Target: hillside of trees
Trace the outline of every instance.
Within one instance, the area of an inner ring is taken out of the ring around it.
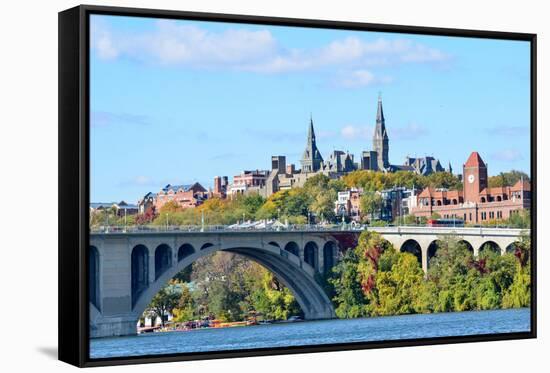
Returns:
[[[513,253],[502,255],[487,248],[476,258],[455,236],[442,239],[435,255],[430,262],[426,277],[416,257],[409,253],[397,251],[392,245],[375,232],[363,232],[360,237],[358,247],[347,251],[343,259],[334,269],[327,281],[330,285],[337,316],[341,318],[349,318],[420,313],[444,312],[525,307],[530,306],[530,236],[523,236]]]
[[[278,219],[293,224],[302,224],[320,222],[338,222],[342,220],[335,216],[334,207],[338,192],[361,187],[364,191],[360,201],[365,221],[369,221],[381,207],[382,198],[375,192],[397,186],[421,188],[427,187],[457,189],[463,188],[458,176],[445,172],[435,173],[425,176],[403,171],[391,173],[364,171],[354,171],[337,180],[332,180],[327,176],[319,174],[308,179],[304,186],[276,192],[266,199],[257,194],[241,195],[225,199],[211,198],[196,208],[182,208],[175,202],[166,203],[159,211],[150,210],[137,216],[119,217],[112,211],[108,210],[92,214],[90,226],[147,224],[160,225],[201,225],[203,220],[206,225],[227,225],[246,220]],[[518,171],[512,171],[488,178],[490,185],[514,185],[521,177],[528,179],[527,175]],[[523,216],[499,223],[526,229],[528,217]],[[411,216],[400,222],[411,224],[417,221]],[[484,225],[496,225],[497,221],[488,221]]]

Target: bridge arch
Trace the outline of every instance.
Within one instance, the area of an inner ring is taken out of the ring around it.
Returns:
[[[474,252],[474,248],[470,242],[464,239],[462,239],[458,241],[458,243],[463,245],[466,248],[473,254]]]
[[[479,248],[479,253],[481,253],[485,250],[490,250],[494,252],[500,254],[501,252],[501,248],[495,241],[489,240],[482,243]]]
[[[442,246],[443,242],[442,240],[436,239],[437,240],[433,240],[429,245],[427,251],[427,262],[429,268],[430,261],[432,260],[432,259],[436,254],[438,249]]]
[[[280,246],[277,242],[273,241],[270,241],[268,244],[278,247],[280,247]]]
[[[214,246],[212,243],[206,243],[202,245],[200,249],[201,250],[207,249],[208,248]]]
[[[514,254],[519,246],[520,245],[520,241],[515,241],[506,246],[504,254],[505,253],[509,253]]]
[[[178,262],[191,255],[195,253],[195,249],[194,248],[191,244],[186,243],[182,245],[181,245],[179,249],[178,250]]]
[[[244,256],[255,261],[269,270],[293,293],[304,314],[306,319],[323,319],[336,317],[330,300],[324,291],[317,283],[314,276],[315,270],[306,263],[300,261],[299,257],[292,255],[283,256],[280,248],[269,245],[262,245],[262,247],[252,247],[247,243],[243,243],[227,247],[223,247],[216,245],[195,252],[179,261],[167,269],[157,280],[153,282],[139,295],[139,299],[133,304],[132,315],[136,322],[143,313],[153,297],[178,273],[202,257],[212,254],[217,251],[225,251]]]
[[[290,241],[285,245],[284,250],[285,250],[299,257],[299,247],[297,243],[293,241]]]
[[[172,266],[172,249],[166,244],[160,244],[155,251],[155,280],[157,279]]]
[[[99,310],[101,309],[100,304],[100,265],[100,255],[98,249],[94,246],[90,246],[89,249],[89,298],[91,303]]]
[[[132,306],[134,306],[142,293],[146,290],[149,285],[149,252],[146,246],[140,244],[134,247],[131,254],[131,294]]]
[[[315,269],[319,268],[318,263],[318,255],[319,251],[318,247],[316,243],[312,241],[308,241],[304,247],[304,261],[308,264]]]
[[[414,255],[417,259],[420,265],[422,265],[422,250],[420,245],[416,240],[412,239],[408,239],[401,245],[400,250],[402,252],[407,252]]]
[[[323,270],[326,274],[327,273],[332,270],[334,266],[336,258],[337,248],[337,244],[333,241],[329,241],[324,244],[323,249]]]

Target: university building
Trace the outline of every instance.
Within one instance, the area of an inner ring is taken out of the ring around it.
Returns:
[[[317,145],[313,119],[310,118],[306,143],[301,160],[301,169],[297,170],[293,164],[286,166],[286,157],[279,155],[271,157],[271,170],[261,171],[256,171],[258,182],[253,184],[249,182],[243,183],[243,179],[252,180],[249,172],[234,177],[233,183],[230,187],[231,194],[251,192],[257,192],[265,198],[278,191],[303,186],[307,179],[318,174],[323,174],[332,179],[336,179],[356,170],[366,170],[388,172],[404,171],[415,172],[422,175],[428,175],[434,172],[441,172],[445,171],[438,160],[433,157],[413,158],[407,157],[403,165],[394,165],[389,162],[389,138],[386,125],[382,101],[379,96],[377,107],[376,122],[372,140],[372,150],[362,152],[360,160],[356,162],[353,154],[339,150],[334,150],[327,159],[324,159]],[[452,171],[450,165],[448,171]]]
[[[202,185],[198,183],[182,185],[174,185],[168,184],[157,193],[147,193],[138,203],[139,212],[143,213],[152,206],[157,212],[161,209],[163,205],[169,202],[174,202],[182,208],[193,208],[203,203],[208,197],[208,192]]]
[[[416,216],[427,217],[437,214],[444,218],[459,218],[468,223],[479,223],[490,220],[500,220],[507,219],[513,214],[525,209],[529,209],[531,202],[531,190],[530,183],[525,180],[519,180],[514,186],[498,187],[489,187],[487,166],[478,153],[474,151],[463,166],[463,190],[451,190],[426,188],[418,195],[417,204],[410,212]]]

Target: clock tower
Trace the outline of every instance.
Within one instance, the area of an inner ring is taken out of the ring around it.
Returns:
[[[486,165],[477,152],[472,152],[465,164],[463,166],[463,177],[464,199],[465,202],[480,202],[480,192],[488,187],[488,180],[487,167]]]

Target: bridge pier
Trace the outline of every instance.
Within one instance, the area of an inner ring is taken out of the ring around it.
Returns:
[[[421,267],[425,274],[427,274],[428,270],[428,246],[421,246],[422,260]]]

